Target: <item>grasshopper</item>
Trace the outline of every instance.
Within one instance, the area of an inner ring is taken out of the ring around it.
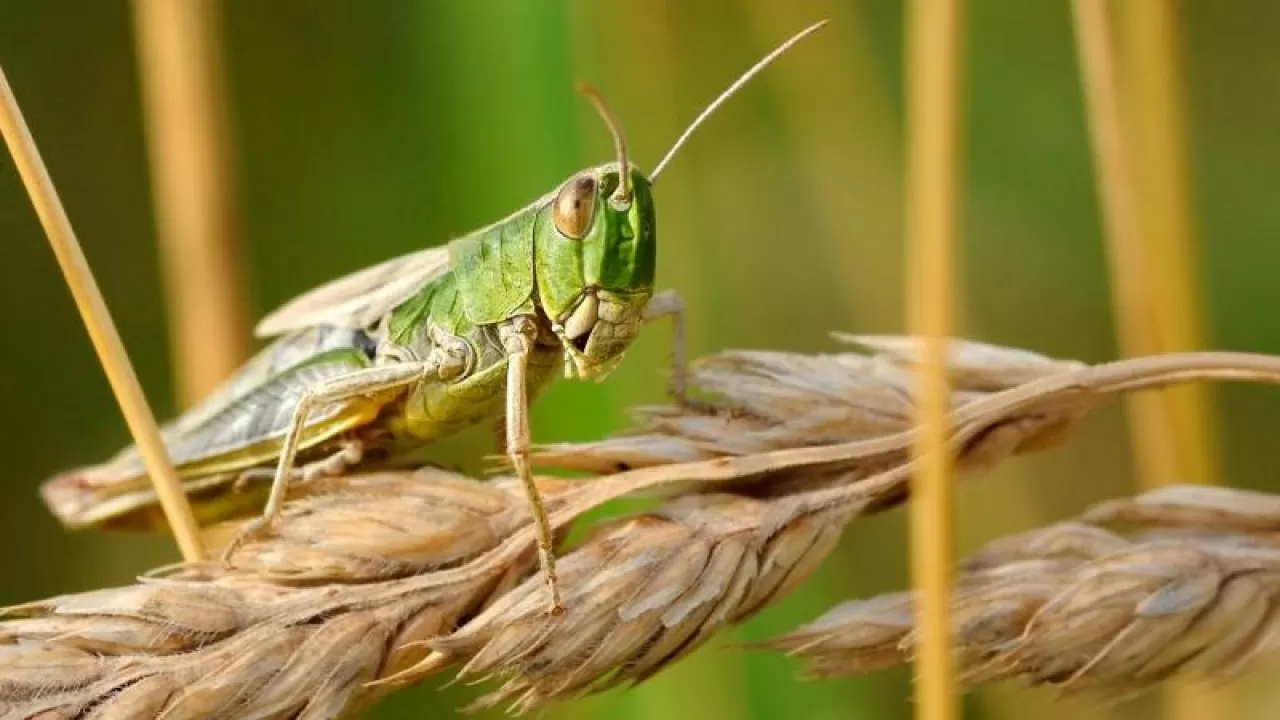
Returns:
[[[796,43],[825,25],[825,20],[799,32],[749,69],[693,120],[648,177],[629,162],[625,137],[601,96],[588,86],[582,88],[613,136],[616,160],[577,172],[552,191],[508,217],[448,243],[395,258],[306,292],[265,317],[255,329],[259,337],[277,337],[208,398],[164,426],[161,434],[186,491],[195,498],[201,523],[243,512],[245,503],[227,499],[227,487],[242,488],[252,478],[272,478],[264,509],[223,551],[227,561],[244,539],[269,530],[280,515],[288,485],[379,461],[391,463],[479,421],[505,419],[505,455],[524,488],[537,533],[539,559],[553,613],[562,612],[555,568],[552,531],[529,466],[529,402],[560,368],[566,378],[603,380],[612,371],[646,323],[669,317],[675,334],[669,391],[678,402],[686,402],[683,305],[673,292],[654,293],[657,240],[652,187],[663,170],[700,124],[753,76]],[[155,521],[155,496],[137,450],[130,446],[105,463],[56,475],[41,488],[47,503],[67,526],[127,525],[147,510]]]

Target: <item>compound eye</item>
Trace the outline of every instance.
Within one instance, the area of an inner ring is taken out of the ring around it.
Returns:
[[[596,193],[597,185],[595,179],[589,176],[580,176],[565,184],[559,192],[554,202],[553,219],[557,229],[567,237],[580,241],[590,230],[596,205]]]

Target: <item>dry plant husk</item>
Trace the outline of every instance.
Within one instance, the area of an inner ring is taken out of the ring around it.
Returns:
[[[993,541],[963,564],[951,601],[953,644],[963,679],[970,685],[1008,679],[1118,701],[1178,674],[1216,681],[1236,677],[1280,648],[1276,609],[1280,596],[1280,498],[1257,492],[1216,487],[1178,485],[1098,505],[1076,520]],[[903,592],[842,604],[812,623],[765,645],[806,658],[809,676],[828,677],[860,674],[909,662],[916,646],[912,593]]]
[[[728,351],[704,359],[692,368],[693,384],[721,399],[717,406],[728,411],[707,413],[702,406],[660,405],[634,408],[637,428],[597,442],[543,445],[530,459],[538,465],[600,473],[733,456],[743,456],[792,448],[820,446],[897,435],[911,429],[914,413],[914,365],[921,349],[913,338],[894,336],[855,336],[836,334],[836,339],[873,350],[874,354],[846,353],[815,355],[768,351]],[[971,341],[955,342],[950,349],[951,408],[956,409],[1003,390],[1087,367],[1080,362],[1052,359],[1038,354]],[[1088,409],[1087,401],[1060,405],[1049,422],[1023,415],[1010,421],[1040,422],[1035,433],[1017,432],[1021,440],[1051,445],[1063,435],[1052,431],[1066,429]],[[898,453],[886,461],[901,462],[905,448],[897,446],[885,454]]]
[[[914,340],[882,337],[856,340],[873,351],[814,356],[766,352],[723,353],[697,364],[692,378],[712,399],[686,407],[643,408],[637,429],[605,441],[543,448],[541,464],[601,473],[587,480],[541,479],[552,521],[562,534],[581,515],[621,496],[658,495],[656,509],[602,522],[558,560],[567,613],[547,616],[542,581],[533,571],[532,534],[519,491],[508,477],[485,483],[439,469],[359,474],[296,487],[276,535],[245,543],[227,566],[210,562],[161,568],[132,585],[54,598],[11,608],[0,626],[0,705],[5,717],[331,718],[371,702],[384,693],[452,666],[461,678],[494,678],[501,683],[477,705],[507,704],[515,712],[650,677],[731,623],[741,622],[803,581],[820,565],[849,519],[894,507],[909,496]],[[1166,356],[1091,366],[978,343],[955,342],[950,359],[953,389],[950,439],[961,469],[984,468],[1014,453],[1052,446],[1096,404],[1121,392],[1195,379],[1280,381],[1280,360],[1263,356],[1219,353]]]

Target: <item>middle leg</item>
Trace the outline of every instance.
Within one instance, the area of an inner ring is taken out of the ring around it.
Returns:
[[[672,349],[670,374],[668,392],[674,402],[680,405],[688,405],[687,390],[688,381],[686,309],[683,300],[672,290],[665,290],[653,295],[644,309],[642,319],[647,324],[663,318],[670,318],[672,330]]]
[[[363,460],[365,452],[364,444],[361,440],[352,438],[343,442],[340,447],[329,455],[304,465],[293,468],[289,472],[290,483],[295,485],[326,477],[334,477],[357,465]],[[275,468],[260,467],[248,469],[240,473],[233,486],[233,492],[242,492],[252,483],[264,480],[273,480],[276,474]]]

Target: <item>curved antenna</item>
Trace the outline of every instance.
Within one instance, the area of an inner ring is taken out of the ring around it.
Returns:
[[[628,206],[631,200],[631,190],[627,146],[625,137],[620,125],[616,120],[600,93],[591,85],[587,83],[579,83],[578,89],[595,107],[613,136],[619,169],[620,178],[618,187],[610,198],[610,203],[616,208]]]
[[[714,111],[761,70],[800,41],[828,24],[829,20],[822,20],[799,32],[755,64],[724,91],[701,112],[679,137],[658,164],[650,177],[650,183],[655,181],[680,148],[684,145],[692,134]]]

